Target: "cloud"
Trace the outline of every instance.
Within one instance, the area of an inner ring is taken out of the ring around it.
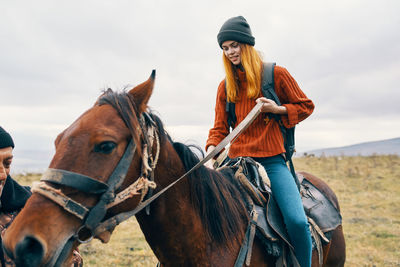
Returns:
[[[102,89],[110,87],[119,90],[129,84],[133,86],[147,79],[153,69],[157,70],[156,86],[150,105],[161,117],[174,138],[194,140],[203,147],[213,121],[216,90],[224,75],[221,60],[221,52],[216,41],[217,32],[224,21],[231,16],[242,15],[248,20],[256,37],[256,48],[262,52],[265,59],[286,67],[316,106],[314,114],[299,126],[297,131],[298,145],[302,150],[396,137],[399,131],[394,125],[400,124],[398,79],[400,67],[400,51],[398,29],[400,25],[397,12],[400,6],[398,1],[367,2],[358,0],[344,1],[288,1],[282,2],[250,1],[244,5],[242,1],[156,1],[80,1],[56,2],[47,0],[38,2],[22,1],[0,3],[3,14],[0,18],[0,88],[2,102],[0,106],[0,124],[14,134],[17,144],[32,149],[52,146],[55,136],[95,102]]]

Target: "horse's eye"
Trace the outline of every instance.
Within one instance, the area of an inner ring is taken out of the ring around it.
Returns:
[[[99,144],[95,145],[94,150],[94,152],[97,152],[106,154],[110,154],[114,149],[117,146],[116,143],[115,143],[111,141],[106,141]]]

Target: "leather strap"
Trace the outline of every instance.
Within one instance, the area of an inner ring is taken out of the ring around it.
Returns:
[[[246,255],[248,250],[249,245],[250,233],[251,229],[251,225],[249,222],[245,235],[244,240],[241,247],[237,258],[235,262],[234,267],[242,267],[246,259]]]
[[[257,222],[258,218],[258,214],[256,210],[254,208],[251,213],[251,217],[246,231],[244,239],[234,266],[235,267],[242,267],[245,262],[246,266],[250,266],[252,252],[252,248],[254,240],[256,229]]]
[[[86,193],[99,194],[103,193],[107,190],[108,186],[107,184],[98,181],[92,178],[85,175],[80,174],[64,170],[48,168],[44,173],[40,181],[51,182],[60,185],[71,187],[79,190]]]
[[[50,199],[57,204],[70,213],[74,215],[80,219],[83,220],[88,213],[89,209],[77,202],[73,200],[59,191],[48,185],[42,181],[40,182],[34,182],[31,189],[32,193],[38,193]]]
[[[84,223],[85,227],[92,230],[102,221],[106,214],[107,210],[107,204],[111,202],[115,197],[115,191],[122,183],[125,179],[128,170],[133,158],[133,156],[136,150],[136,145],[132,139],[128,145],[123,156],[120,160],[118,164],[111,175],[107,183],[109,187],[105,193],[101,195],[99,202],[91,209]]]
[[[250,230],[249,241],[248,249],[246,259],[246,265],[249,266],[250,266],[251,259],[252,253],[252,249],[255,235],[256,231],[256,227],[258,218],[258,213],[254,210],[253,214],[254,214],[252,219],[251,222]]]

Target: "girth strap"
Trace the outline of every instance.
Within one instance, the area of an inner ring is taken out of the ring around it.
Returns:
[[[251,217],[245,234],[244,240],[241,247],[237,258],[234,267],[242,267],[245,262],[246,266],[250,266],[252,251],[256,229],[258,214],[254,208],[252,211]]]

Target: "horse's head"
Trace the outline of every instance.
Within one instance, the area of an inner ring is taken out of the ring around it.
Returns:
[[[56,151],[48,169],[44,174],[40,182],[33,185],[32,190],[33,194],[6,233],[3,240],[5,249],[11,258],[15,259],[17,266],[63,266],[71,260],[73,249],[83,242],[95,237],[107,242],[113,227],[98,229],[99,224],[114,215],[137,206],[142,196],[138,193],[143,193],[138,182],[143,175],[144,165],[141,155],[150,153],[155,145],[148,143],[147,128],[150,119],[143,115],[152,92],[155,76],[155,70],[149,79],[126,93],[116,94],[109,90],[99,97],[95,105],[83,114],[57,137],[55,143]]]

